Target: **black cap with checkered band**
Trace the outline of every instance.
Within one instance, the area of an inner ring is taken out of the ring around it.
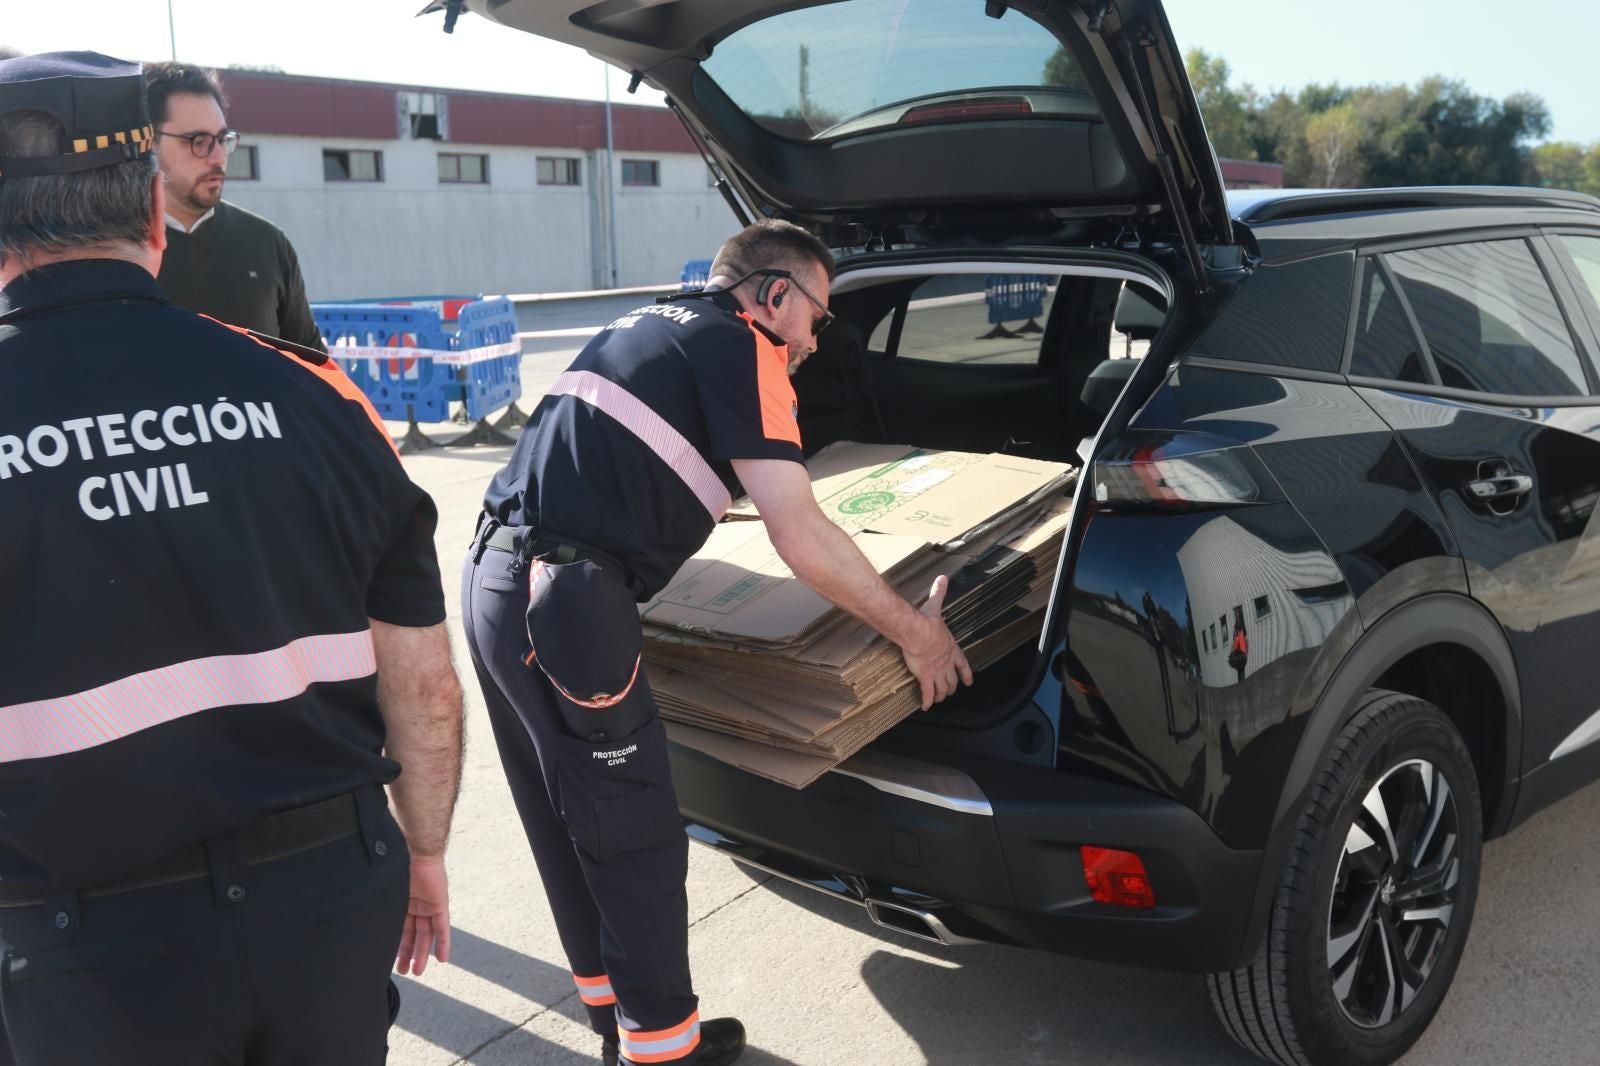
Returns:
[[[148,114],[140,66],[93,52],[75,51],[22,56],[0,61],[0,115],[23,111],[43,111],[61,122],[66,131],[59,155],[23,158],[0,158],[0,179],[69,174],[130,161],[152,151],[153,133]]]

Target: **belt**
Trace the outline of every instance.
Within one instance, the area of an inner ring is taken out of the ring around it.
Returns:
[[[643,590],[643,584],[628,566],[609,554],[565,537],[550,534],[533,527],[520,527],[504,525],[482,513],[473,546],[475,562],[487,547],[515,554],[512,570],[519,571],[531,560],[535,558],[562,565],[582,560],[593,562],[620,578],[637,599]]]
[[[361,831],[356,798],[353,793],[271,815],[249,827],[229,834],[240,862],[249,865],[269,863],[345,839]],[[205,847],[198,846],[176,852],[118,883],[82,890],[84,898],[107,896],[145,888],[160,887],[210,875]],[[36,888],[9,890],[0,883],[0,908],[24,907],[44,903]]]

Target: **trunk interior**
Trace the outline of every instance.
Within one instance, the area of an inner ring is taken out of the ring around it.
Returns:
[[[1000,452],[1081,465],[1080,444],[1091,442],[1163,323],[1168,302],[1165,278],[1103,263],[978,261],[909,263],[845,270],[835,283],[830,307],[838,317],[794,379],[807,454],[835,441],[853,440],[979,452]],[[910,744],[1047,764],[1053,759],[1055,726],[1028,699],[1039,680],[1037,640],[1032,640],[976,676],[975,684],[895,728],[876,745]]]

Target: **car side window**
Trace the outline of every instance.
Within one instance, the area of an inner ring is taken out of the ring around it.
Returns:
[[[1557,238],[1572,257],[1586,287],[1596,302],[1600,305],[1600,237],[1592,237],[1573,235],[1562,235]]]
[[[1398,291],[1390,281],[1378,259],[1367,260],[1363,274],[1361,297],[1358,303],[1350,372],[1356,376],[1423,384],[1428,383],[1430,379],[1417,339],[1406,317]]]
[[[1590,302],[1587,312],[1596,325],[1600,327],[1600,237],[1572,235],[1560,235],[1553,237],[1569,255],[1581,283],[1580,288],[1589,294]]]
[[[900,359],[958,365],[1039,365],[1042,335],[1060,278],[1046,275],[973,275],[939,275],[927,278],[911,293],[897,350]],[[887,315],[876,327],[867,347],[875,351],[887,350],[893,315]]]
[[[1393,253],[1386,256],[1415,315],[1444,387],[1511,396],[1578,396],[1587,391],[1581,364],[1573,339],[1542,270],[1526,240],[1510,239],[1450,245]]]

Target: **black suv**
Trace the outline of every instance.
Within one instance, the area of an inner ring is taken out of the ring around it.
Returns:
[[[1472,919],[1484,843],[1600,773],[1600,395],[1600,200],[1533,189],[1424,189],[1259,194],[1229,202],[1164,13],[1156,0],[672,0],[468,3],[492,19],[588,49],[668,94],[739,218],[782,216],[812,228],[841,252],[832,330],[796,380],[807,448],[847,438],[1014,452],[1082,462],[1073,522],[1041,638],[801,792],[679,748],[674,773],[693,836],[743,861],[864,905],[878,923],[942,943],[985,940],[1206,973],[1221,1021],[1243,1046],[1280,1063],[1391,1062],[1416,1040],[1449,989]]]

